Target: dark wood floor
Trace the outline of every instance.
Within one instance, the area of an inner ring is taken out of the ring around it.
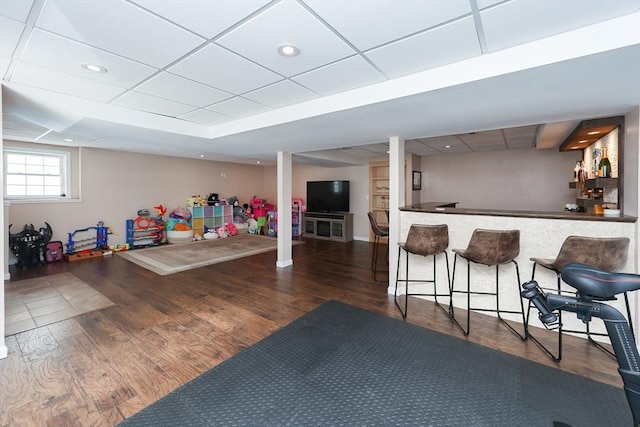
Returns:
[[[0,426],[113,426],[171,391],[330,299],[338,300],[395,318],[401,318],[384,284],[376,283],[369,269],[372,245],[364,242],[341,243],[307,240],[306,244],[294,246],[294,266],[283,269],[275,269],[276,252],[272,252],[167,276],[159,276],[117,256],[69,263],[56,263],[25,271],[10,270],[12,281],[43,275],[70,272],[109,298],[117,305],[6,338],[10,356],[0,361]],[[599,381],[621,387],[615,360],[582,339],[567,337],[562,363],[553,363],[533,342],[522,342],[493,317],[472,313],[472,335],[468,339],[430,302],[411,299],[407,321]]]

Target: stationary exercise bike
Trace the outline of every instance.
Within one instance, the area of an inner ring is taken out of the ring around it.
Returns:
[[[545,325],[555,325],[558,321],[558,315],[553,311],[560,310],[574,312],[586,324],[594,317],[601,318],[604,322],[619,365],[618,370],[623,380],[624,388],[632,414],[635,426],[640,426],[640,357],[627,320],[617,309],[601,302],[615,299],[615,295],[626,292],[640,289],[640,275],[625,273],[608,273],[584,264],[574,263],[565,266],[561,272],[562,280],[577,290],[576,296],[568,296],[543,292],[536,281],[529,281],[523,284],[522,297],[530,299],[539,311],[539,318]]]

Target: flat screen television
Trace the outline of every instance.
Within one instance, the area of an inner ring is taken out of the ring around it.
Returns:
[[[307,212],[321,212],[325,213],[334,212],[349,212],[350,208],[349,201],[349,181],[339,180],[334,181],[307,181]]]

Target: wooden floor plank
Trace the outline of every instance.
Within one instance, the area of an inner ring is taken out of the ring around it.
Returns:
[[[340,243],[308,239],[305,244],[293,246],[294,266],[282,269],[275,268],[276,251],[166,276],[159,276],[117,256],[99,258],[73,263],[60,262],[22,271],[11,268],[12,281],[69,272],[113,301],[116,305],[6,338],[10,356],[0,361],[0,426],[44,426],[113,426],[165,394],[194,378],[325,302],[334,299],[398,319],[402,318],[385,283],[374,282],[370,266],[372,244],[365,242]],[[523,342],[492,316],[472,313],[472,334],[466,338],[432,302],[411,298],[406,321],[553,367],[621,387],[615,360],[582,338],[566,337],[562,362],[556,364],[533,343]],[[554,332],[541,330],[537,336],[553,341]]]

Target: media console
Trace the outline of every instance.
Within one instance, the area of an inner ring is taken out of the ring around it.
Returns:
[[[329,213],[307,212],[303,214],[304,222],[304,237],[333,240],[345,242],[353,241],[353,213]]]

